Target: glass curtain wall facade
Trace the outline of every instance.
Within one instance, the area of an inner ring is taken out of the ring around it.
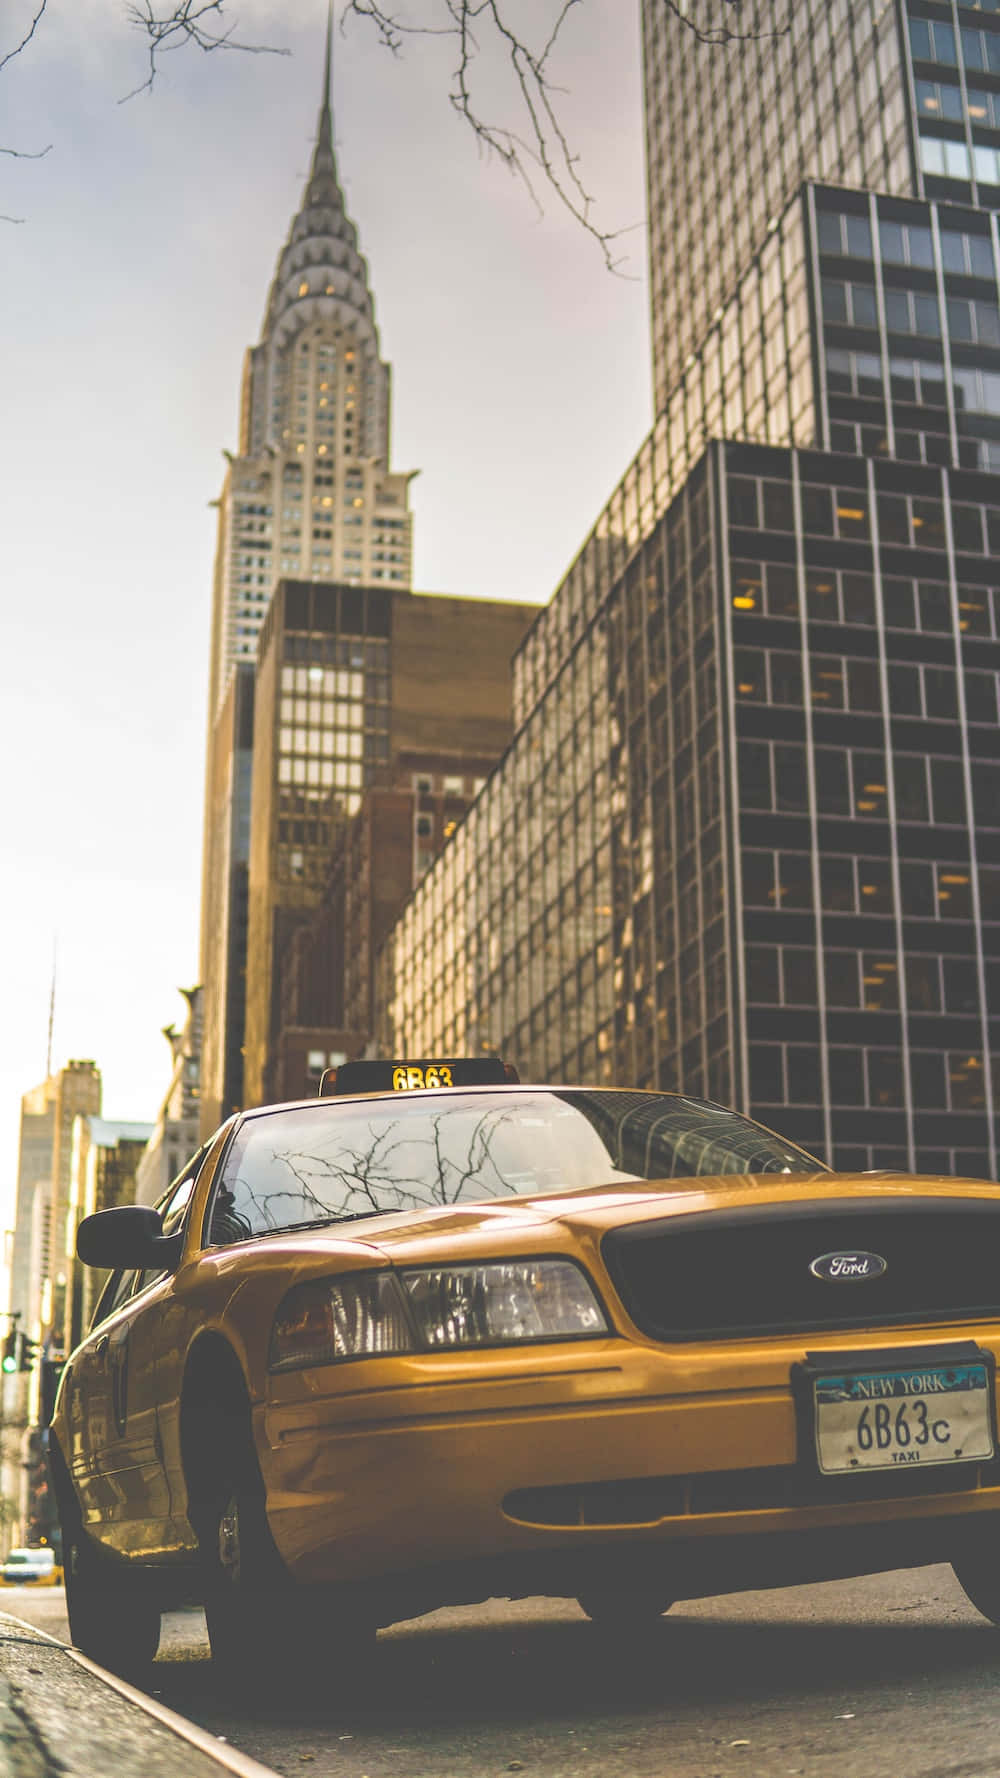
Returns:
[[[917,161],[920,193],[970,200],[985,208],[1000,207],[1000,109],[997,102],[1000,67],[1000,9],[994,0],[981,0],[980,4],[951,5],[951,0],[909,0],[906,23],[910,63],[910,96],[918,128]]]
[[[498,1048],[529,1075],[676,1088],[738,1103],[844,1168],[897,1167],[985,1176],[996,1174],[997,1026],[1000,1010],[1000,577],[990,556],[989,531],[1000,521],[1000,480],[974,473],[735,444],[714,446],[620,576],[462,826],[410,903],[380,959],[381,1049],[387,1054]]]
[[[718,497],[725,524],[726,637],[736,761],[731,790],[741,868],[731,887],[738,902],[748,1099],[755,1111],[847,1168],[893,1167],[992,1176],[996,1170],[995,1113],[1000,1085],[989,1039],[1000,1012],[1000,739],[998,701],[1000,575],[989,553],[989,528],[1000,520],[1000,480],[974,473],[807,453],[768,452],[730,445]]]
[[[949,204],[908,203],[879,196],[818,191],[812,194],[818,282],[817,305],[822,318],[821,401],[823,442],[832,449],[890,455],[908,462],[958,465],[995,471],[1000,468],[1000,240],[997,215]]]
[[[254,967],[248,971],[243,1086],[245,1102],[258,1103],[267,1097],[266,1070],[278,1012],[278,963],[293,933],[314,911],[329,875],[332,846],[341,826],[359,808],[363,786],[389,758],[391,595],[381,590],[298,582],[280,582],[262,629],[256,685],[247,954]]]
[[[385,1055],[438,1047],[456,1055],[503,1047],[539,1077],[560,1072],[610,1081],[614,1080],[613,904],[610,791],[610,722],[607,621],[603,613],[584,627],[550,686],[447,847],[428,871],[380,955],[378,969],[379,1046]]]
[[[806,197],[799,194],[782,215],[684,369],[652,429],[612,495],[583,548],[514,660],[514,720],[524,721],[556,674],[585,624],[593,618],[632,551],[652,529],[703,454],[709,439],[725,434],[764,442],[810,444],[820,440],[822,427],[814,359],[812,309],[814,281],[809,260],[809,217]]]
[[[643,0],[657,422],[515,662],[516,739],[452,843],[417,891],[380,959],[383,1053],[497,1047],[527,1073],[676,1088],[734,1101],[846,1168],[895,1167],[995,1176],[1000,960],[1000,717],[996,551],[1000,541],[1000,238],[1000,111],[1000,9],[921,0],[898,6],[794,0],[790,8],[757,7],[757,29],[792,29],[728,50],[699,44],[656,0]]]
[[[687,364],[799,187],[808,179],[917,196],[906,109],[906,61],[896,8],[879,0],[760,0],[748,16],[741,11],[736,28],[758,31],[757,40],[736,48],[702,43],[658,0],[642,0],[651,300],[655,406],[660,413]]]

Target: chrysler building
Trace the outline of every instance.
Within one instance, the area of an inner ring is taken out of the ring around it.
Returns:
[[[210,723],[217,717],[235,664],[255,661],[259,631],[274,587],[280,578],[411,586],[411,516],[408,509],[408,475],[388,470],[390,369],[381,359],[366,262],[358,251],[356,228],[347,216],[334,155],[331,98],[332,15],[327,24],[322,100],[310,175],[271,283],[260,342],[247,353],[243,375],[239,452],[230,458],[220,502],[214,590],[209,703]]]
[[[245,997],[255,686],[258,640],[279,581],[404,591],[411,587],[411,516],[408,509],[409,476],[388,469],[390,372],[381,359],[366,263],[358,251],[356,230],[346,213],[334,155],[331,98],[332,12],[330,5],[317,136],[308,182],[274,272],[259,343],[245,355],[238,453],[230,457],[220,500],[212,609],[202,882],[200,979],[203,987],[202,1095],[216,1122],[240,1098]],[[290,753],[280,764],[288,797],[299,795],[312,811],[338,798],[349,815],[358,798],[360,765],[351,752],[361,743],[356,674],[347,660],[337,666],[321,708],[335,726],[322,737],[300,723],[287,729]],[[293,724],[310,706],[291,696],[281,719]],[[329,753],[293,757],[297,741]]]

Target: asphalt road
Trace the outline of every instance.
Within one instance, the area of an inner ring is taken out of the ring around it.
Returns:
[[[607,1641],[572,1606],[539,1601],[444,1611],[381,1634],[366,1678],[338,1698],[334,1682],[326,1698],[259,1697],[235,1710],[215,1684],[199,1612],[179,1612],[168,1617],[151,1688],[165,1703],[284,1775],[309,1773],[310,1778],[497,1778],[514,1771],[535,1778],[876,1778],[996,1778],[1000,1771],[1000,1635],[966,1602],[948,1567],[678,1605],[655,1632],[631,1647]],[[3,1590],[2,1607],[60,1636],[67,1632],[61,1591]]]

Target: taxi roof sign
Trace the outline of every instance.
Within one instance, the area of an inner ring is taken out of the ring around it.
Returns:
[[[450,1087],[509,1084],[519,1082],[516,1070],[496,1055],[474,1057],[408,1060],[364,1060],[349,1062],[325,1071],[320,1080],[319,1096],[442,1089]]]

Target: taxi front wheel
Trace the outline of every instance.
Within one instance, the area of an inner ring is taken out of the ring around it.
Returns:
[[[577,1596],[577,1604],[598,1628],[623,1635],[644,1631],[659,1621],[675,1601],[665,1595],[662,1587],[624,1586],[595,1587]]]
[[[283,1633],[288,1586],[270,1536],[262,1493],[233,1488],[222,1503],[214,1530],[210,1586],[205,1602],[206,1620],[214,1663],[232,1679],[249,1679],[268,1667],[285,1644]]]
[[[213,1660],[229,1683],[241,1687],[265,1679],[283,1685],[306,1685],[320,1676],[327,1680],[346,1670],[362,1646],[375,1638],[364,1636],[365,1625],[352,1625],[350,1638],[325,1590],[301,1588],[290,1581],[270,1536],[263,1492],[233,1489],[218,1513],[214,1580],[204,1606]]]

